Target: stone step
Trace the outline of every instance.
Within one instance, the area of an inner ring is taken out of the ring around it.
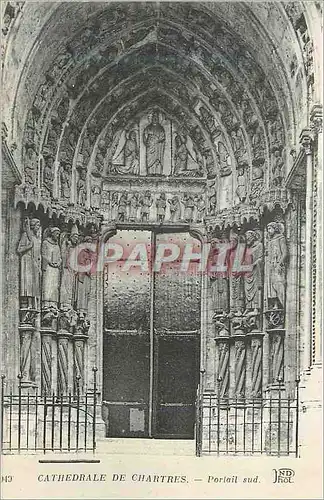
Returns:
[[[160,455],[191,456],[195,456],[195,440],[176,440],[129,438],[107,438],[97,441],[97,448],[96,453],[101,454],[119,454],[142,455]]]

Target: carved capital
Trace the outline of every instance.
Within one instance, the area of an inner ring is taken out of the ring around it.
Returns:
[[[312,132],[316,135],[322,133],[323,121],[323,106],[319,104],[315,104],[312,109],[310,115],[310,123]]]
[[[304,128],[306,129],[303,129],[300,135],[300,143],[301,145],[304,149],[306,155],[308,155],[312,154],[313,135],[311,130],[308,128]]]
[[[217,336],[215,340],[219,339],[217,338],[228,337],[229,335],[229,320],[227,314],[223,312],[224,313],[216,313],[213,317],[213,321],[215,325],[215,329],[216,333]]]
[[[271,309],[264,312],[267,323],[267,330],[274,330],[283,329],[284,325],[284,313],[283,309]]]
[[[42,311],[41,318],[41,324],[42,328],[48,329],[52,331],[56,331],[57,325],[57,319],[59,312],[56,306],[52,305],[54,306],[45,307]]]

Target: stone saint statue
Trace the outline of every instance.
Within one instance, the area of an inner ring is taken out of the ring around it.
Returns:
[[[262,278],[263,258],[263,247],[260,232],[249,230],[245,233],[246,243],[246,259],[252,267],[251,272],[247,272],[243,274],[244,282],[244,287],[246,311],[251,310],[255,310],[260,311],[262,303],[262,294],[263,282]]]
[[[79,240],[79,236],[78,227],[74,225],[69,236],[65,233],[61,234],[60,242],[62,259],[62,274],[61,287],[60,302],[61,306],[64,305],[70,305],[70,306],[74,303],[76,279],[76,275],[74,269],[72,268],[76,268],[77,262],[77,255],[73,251],[77,245]],[[74,262],[71,261],[72,258]]]
[[[152,115],[152,119],[151,123],[144,129],[143,136],[143,141],[146,148],[146,167],[148,175],[162,175],[163,171],[163,166],[165,143],[165,130],[159,122],[159,116],[158,111],[154,111]]]
[[[241,261],[241,254],[244,255],[244,252],[242,252],[242,241],[238,233],[233,229],[231,229],[230,234],[230,242],[231,250],[229,255],[230,267],[229,271],[230,275],[230,309],[231,313],[236,314],[242,314],[244,307],[244,293],[242,272],[236,270],[234,266]]]
[[[29,308],[35,308],[40,297],[41,258],[41,228],[39,219],[35,218],[31,219],[31,220],[27,218],[24,222],[23,231],[18,245],[17,252],[20,256],[20,295],[22,304]]]
[[[58,303],[59,299],[60,281],[61,265],[62,267],[61,249],[59,245],[59,239],[61,231],[57,226],[44,231],[44,238],[42,246],[42,268],[43,272],[42,279],[42,300],[45,307]]]
[[[79,312],[88,312],[88,307],[91,283],[91,271],[87,272],[82,272],[77,274],[76,293],[76,307]],[[91,249],[86,247],[80,252],[79,257],[79,262],[81,266],[88,266],[92,261]],[[93,243],[93,239],[90,235],[84,238],[84,244],[89,244]]]
[[[285,304],[286,269],[287,251],[286,240],[284,234],[284,224],[276,222],[272,222],[267,225],[268,240],[267,251],[266,293],[267,293],[268,308],[284,308]]]
[[[213,307],[213,311],[215,314],[219,313],[228,312],[229,304],[229,298],[228,275],[226,271],[216,271],[215,276],[211,276],[210,280],[211,292]],[[220,267],[227,265],[228,255],[224,256],[224,248],[228,245],[228,241],[224,234],[220,236],[212,238],[211,245],[215,259],[214,262],[216,264]]]

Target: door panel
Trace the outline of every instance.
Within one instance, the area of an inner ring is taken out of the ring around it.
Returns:
[[[157,368],[155,372],[156,382],[155,394],[156,396],[156,402],[155,406],[156,412],[156,425],[155,432],[157,437],[194,438],[195,406],[196,391],[198,386],[199,360],[198,355],[199,347],[198,336],[189,337],[169,336],[167,337],[160,337],[156,339],[157,345],[156,353],[157,361]]]
[[[103,401],[106,408],[106,419],[108,430],[107,435],[111,437],[148,437],[150,378],[150,352],[149,335],[110,335],[106,333],[104,340],[104,349],[103,353],[104,359]]]
[[[154,326],[156,330],[175,332],[191,331],[200,329],[200,296],[201,292],[200,287],[200,277],[197,262],[191,262],[187,270],[183,270],[181,266],[183,258],[183,252],[186,245],[192,246],[193,252],[200,250],[200,243],[195,239],[186,233],[156,234],[156,246],[166,243],[171,244],[175,244],[180,250],[179,258],[171,263],[162,264],[161,271],[154,274]]]
[[[199,245],[197,241],[185,234],[154,234],[148,231],[120,231],[110,242],[121,244],[124,249],[124,260],[109,266],[105,278],[104,301],[103,390],[103,415],[107,428],[107,437],[137,437],[180,438],[192,439],[194,435],[195,409],[195,401],[199,370],[200,292],[200,277],[197,273],[197,263],[192,265],[185,272],[180,268],[184,245],[191,244],[196,252]],[[180,246],[181,252],[178,260],[159,272],[152,273],[150,263],[146,271],[137,266],[127,269],[126,260],[137,243],[146,244],[149,256],[153,245],[161,243],[174,243]]]
[[[104,295],[104,335],[103,358],[103,415],[107,428],[107,437],[148,437],[149,423],[150,389],[150,295],[151,279],[150,274],[137,267],[125,269],[126,259],[135,245],[139,242],[149,246],[151,241],[151,232],[120,231],[111,242],[119,244],[124,248],[124,259],[109,266],[106,271]]]

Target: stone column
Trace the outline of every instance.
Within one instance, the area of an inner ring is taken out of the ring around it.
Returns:
[[[58,394],[66,396],[69,392],[70,386],[69,367],[71,366],[71,362],[70,351],[69,346],[72,335],[66,332],[62,333],[58,332],[57,339],[57,349],[58,371],[58,375],[57,379],[58,385]]]
[[[244,398],[246,394],[246,389],[245,385],[246,379],[246,350],[245,335],[236,335],[234,338],[234,392],[234,396],[239,400]]]
[[[274,310],[276,309],[266,311],[265,315],[267,323],[266,330],[269,336],[269,352],[270,356],[269,375],[269,383],[271,387],[276,386],[284,382],[284,343],[285,339],[284,318],[284,312],[281,310]]]
[[[323,199],[323,177],[323,132],[322,128],[323,112],[322,105],[314,105],[310,117],[312,131],[314,135],[314,162],[315,190],[313,204],[313,239],[314,237],[313,246],[313,302],[312,306],[313,312],[313,329],[312,362],[318,365],[322,363],[322,285],[321,279],[322,273],[322,254],[323,232],[323,219],[322,215]]]
[[[216,364],[217,386],[217,392],[221,398],[226,398],[230,396],[230,347],[229,324],[226,314],[221,315],[219,314],[214,317],[216,333],[215,341],[216,343]]]
[[[305,263],[305,302],[304,306],[305,310],[304,319],[304,334],[303,368],[304,370],[308,370],[311,365],[311,346],[312,324],[312,262],[313,240],[313,181],[314,177],[313,172],[312,145],[312,135],[310,129],[304,129],[300,135],[300,141],[301,145],[304,149],[306,156],[306,231],[305,238],[306,242]]]
[[[41,331],[40,329],[41,337],[41,387],[43,395],[49,395],[55,388],[54,379],[56,374],[56,370],[53,362],[53,358],[55,359],[54,343],[56,338],[58,309],[53,306],[42,312],[41,321]],[[53,374],[54,369],[55,369],[55,373]]]
[[[263,359],[263,333],[257,333],[249,334],[250,340],[250,374],[251,380],[250,393],[252,396],[257,398],[262,396],[263,367],[262,365]]]
[[[83,394],[86,384],[85,359],[86,361],[86,349],[87,341],[89,337],[88,332],[90,327],[90,323],[87,318],[85,313],[80,312],[78,316],[76,328],[73,338],[74,345],[73,354],[73,359],[74,361],[73,366],[74,392],[77,393]]]
[[[74,356],[73,352],[74,348],[72,340],[73,340],[73,335],[77,321],[77,314],[70,306],[66,305],[61,307],[58,316],[57,348],[57,390],[60,395],[66,395],[73,392],[74,387],[74,383],[73,379],[74,373],[73,365],[74,361]]]

